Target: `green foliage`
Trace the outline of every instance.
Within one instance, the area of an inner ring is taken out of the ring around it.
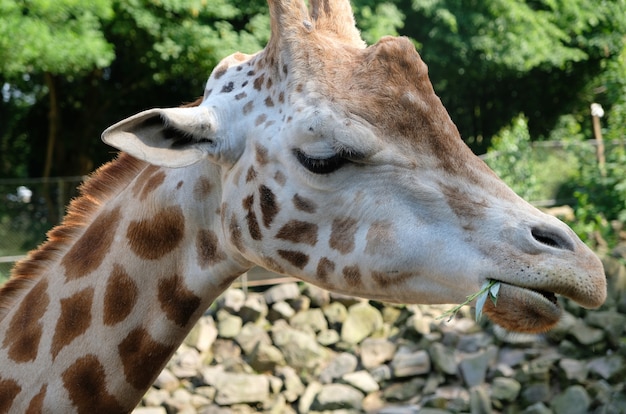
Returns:
[[[68,75],[74,75],[94,67],[101,68],[110,64],[114,57],[113,47],[105,38],[101,29],[101,22],[110,19],[113,15],[111,0],[95,0],[87,2],[77,2],[73,0],[31,0],[26,2],[11,0],[0,0],[0,73],[9,77],[26,73],[41,72],[60,73]]]
[[[584,240],[597,240],[599,235],[610,246],[614,246],[618,241],[618,234],[615,230],[622,227],[626,222],[626,150],[623,144],[611,148],[606,151],[606,164],[604,170],[599,167],[595,158],[595,151],[588,149],[586,156],[581,157],[582,162],[578,175],[574,181],[567,183],[566,188],[573,192],[576,202],[574,206],[576,220],[570,225]]]

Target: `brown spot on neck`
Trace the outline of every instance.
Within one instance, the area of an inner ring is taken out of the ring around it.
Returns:
[[[303,253],[298,251],[286,250],[278,250],[277,252],[279,256],[287,261],[297,268],[302,269],[305,267],[309,260],[309,256]]]
[[[150,165],[140,174],[132,190],[139,196],[140,201],[144,201],[148,196],[150,194],[160,187],[165,180],[166,176],[165,172],[156,166]]]
[[[9,379],[5,379],[0,376],[0,413],[8,413],[15,399],[22,389],[16,381]]]
[[[43,413],[43,403],[46,395],[47,389],[47,384],[45,384],[41,387],[40,391],[30,402],[25,413],[26,414],[39,414]],[[0,400],[2,399],[0,396]],[[1,408],[0,412],[2,412]]]
[[[182,210],[179,206],[172,206],[163,209],[154,215],[152,219],[137,220],[130,223],[126,234],[131,250],[139,257],[145,259],[154,260],[159,259],[176,248],[182,240],[184,233],[185,225],[185,221]]]
[[[196,249],[198,257],[198,265],[203,269],[216,264],[226,259],[226,255],[220,248],[217,235],[212,230],[204,230],[202,229],[198,231],[196,239]]]
[[[81,335],[88,329],[91,324],[92,317],[91,312],[94,292],[94,288],[87,288],[79,292],[68,298],[61,299],[61,313],[57,321],[51,347],[51,353],[54,360],[60,351],[77,337]]]
[[[206,199],[209,195],[213,187],[210,179],[206,177],[200,177],[196,183],[194,187],[194,199],[197,201],[202,201]]]
[[[387,288],[391,286],[396,285],[403,284],[413,276],[411,273],[404,272],[400,273],[388,273],[382,272],[372,271],[372,277],[374,281],[379,287],[383,288]]]
[[[186,327],[190,320],[201,304],[201,299],[185,286],[184,278],[177,274],[167,278],[159,280],[158,285],[158,298],[161,308],[169,319],[182,327]]]
[[[269,161],[268,156],[268,149],[258,144],[256,145],[255,146],[255,158],[258,163],[262,166],[266,165]]]
[[[115,264],[108,280],[104,298],[103,323],[108,326],[114,325],[126,319],[136,304],[138,299],[138,289],[137,285],[121,265]]]
[[[136,328],[131,331],[118,346],[118,350],[126,379],[136,389],[144,391],[152,384],[165,364],[170,358],[176,348],[175,346],[166,345],[155,341],[145,329],[141,328]]]
[[[262,240],[262,235],[254,209],[254,195],[250,195],[243,200],[242,203],[243,208],[247,211],[246,218],[247,223],[250,236],[255,240]]]
[[[43,279],[36,284],[24,298],[12,319],[3,342],[3,348],[9,347],[8,356],[16,362],[21,363],[34,360],[37,357],[39,345],[42,334],[42,325],[41,321],[49,304],[50,300],[47,292],[48,284],[47,279]]]
[[[82,278],[99,267],[106,256],[109,252],[111,246],[121,217],[120,207],[117,207],[108,212],[104,212],[98,216],[71,248],[63,258],[60,263],[66,268],[66,279],[71,280]]]
[[[113,395],[109,394],[106,388],[106,376],[104,368],[95,355],[88,355],[78,359],[62,373],[62,380],[70,398],[79,414],[92,414],[121,413],[126,411],[115,398]],[[147,369],[144,365],[143,370]]]
[[[262,74],[254,80],[253,85],[254,89],[258,91],[261,91],[264,81],[264,74]]]

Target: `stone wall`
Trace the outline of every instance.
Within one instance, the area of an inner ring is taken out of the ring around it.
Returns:
[[[625,245],[604,259],[609,285],[609,299],[600,310],[586,311],[563,300],[566,315],[556,329],[545,335],[508,334],[487,321],[475,322],[471,308],[465,308],[451,320],[439,318],[450,306],[400,306],[335,295],[310,285],[291,283],[274,286],[262,292],[245,292],[229,288],[198,323],[134,412],[138,414],[195,413],[209,414],[244,413],[379,413],[383,414],[504,413],[547,414],[626,413],[626,293]]]

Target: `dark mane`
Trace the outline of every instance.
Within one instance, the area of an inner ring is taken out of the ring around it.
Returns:
[[[50,230],[47,234],[47,240],[40,246],[29,253],[28,257],[17,263],[13,269],[10,278],[0,290],[0,321],[14,305],[39,279],[50,263],[58,259],[58,253],[65,250],[91,220],[93,214],[104,204],[127,185],[148,164],[122,152],[116,159],[100,167],[79,187],[80,195],[71,202],[62,223]]]

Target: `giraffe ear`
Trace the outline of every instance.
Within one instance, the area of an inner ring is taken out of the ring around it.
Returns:
[[[102,135],[102,141],[116,148],[155,165],[174,168],[188,166],[205,158],[220,157],[219,153],[221,144],[215,133],[216,127],[216,115],[206,107],[197,107],[158,109],[153,109],[142,112],[117,123],[106,129]]]

